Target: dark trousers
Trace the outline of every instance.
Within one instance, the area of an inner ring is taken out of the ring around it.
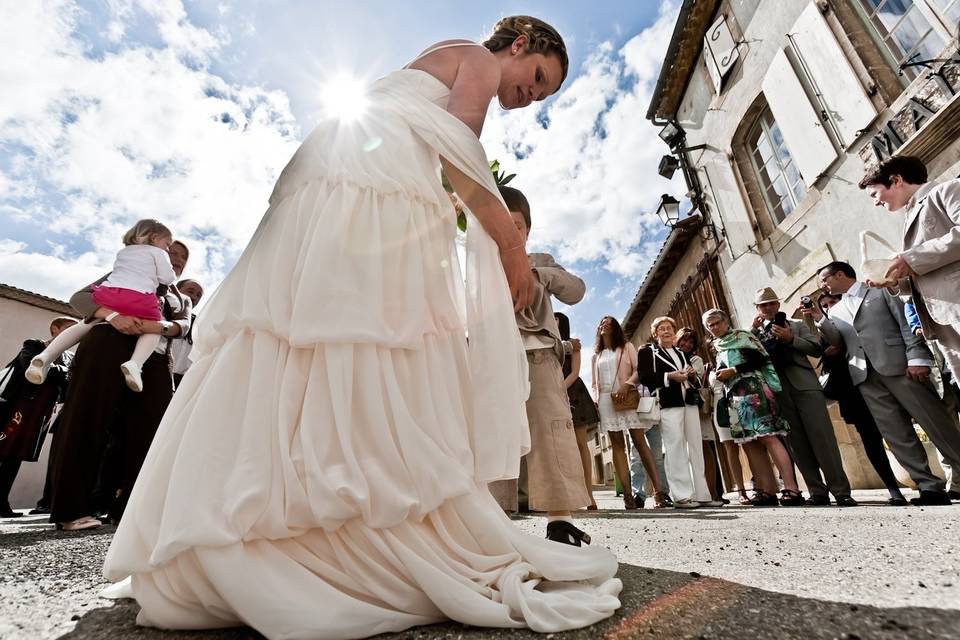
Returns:
[[[21,460],[2,460],[0,463],[0,511],[10,510],[9,495],[18,473],[21,465]]]
[[[144,391],[135,394],[125,386],[119,367],[132,353],[137,337],[118,333],[108,325],[100,325],[91,330],[79,344],[73,366],[73,375],[52,451],[54,462],[52,478],[51,522],[64,522],[95,514],[98,507],[92,497],[100,472],[103,456],[110,434],[117,434],[122,440],[123,452],[114,464],[119,467],[120,489],[124,495],[129,495],[163,414],[172,396],[172,384],[167,355],[154,353],[142,368]]]
[[[883,437],[870,410],[858,389],[850,382],[848,387],[843,388],[843,392],[838,394],[840,413],[846,422],[853,425],[859,433],[866,456],[888,490],[892,493],[899,493],[899,485],[892,470],[883,441]],[[841,373],[846,373],[845,368]]]
[[[826,404],[826,399],[821,390],[801,390],[794,387],[787,376],[781,376],[782,391],[777,394],[782,416],[790,423],[790,431],[787,437],[795,463],[801,473],[812,496],[827,496],[828,489],[837,498],[851,495],[849,481],[843,469],[841,455]]]

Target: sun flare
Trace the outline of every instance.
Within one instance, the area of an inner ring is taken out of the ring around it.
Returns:
[[[336,118],[343,121],[355,121],[363,115],[368,105],[368,99],[366,93],[366,84],[362,79],[347,73],[338,73],[327,80],[322,87],[320,97],[325,117]]]

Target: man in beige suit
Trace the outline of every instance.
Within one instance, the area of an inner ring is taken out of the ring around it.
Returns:
[[[904,211],[903,250],[895,258],[884,283],[867,283],[876,286],[887,286],[895,281],[901,295],[911,295],[918,313],[925,339],[937,341],[956,382],[960,379],[960,180],[955,179],[936,185],[927,182],[927,170],[921,159],[910,156],[895,156],[883,161],[859,182],[859,187],[867,191],[877,206],[884,206],[891,212]]]

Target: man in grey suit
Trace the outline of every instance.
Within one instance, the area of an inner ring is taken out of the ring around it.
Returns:
[[[873,289],[856,280],[856,271],[846,262],[833,262],[818,270],[819,280],[826,291],[843,296],[826,317],[815,306],[802,312],[815,318],[823,336],[834,345],[845,346],[852,382],[857,385],[890,449],[920,489],[920,496],[910,501],[920,505],[950,505],[950,499],[944,490],[944,480],[931,473],[925,450],[913,427],[911,419],[915,419],[952,466],[960,460],[960,426],[929,382],[930,368],[934,363],[931,354],[920,338],[911,331],[904,314],[903,302],[885,289]]]
[[[810,494],[807,504],[814,506],[830,505],[828,491],[833,494],[837,505],[843,507],[858,506],[851,496],[851,487],[842,465],[841,455],[818,376],[808,357],[821,357],[822,351],[819,340],[803,322],[788,320],[782,311],[780,299],[772,289],[768,287],[757,291],[754,302],[758,312],[751,328],[767,349],[782,385],[782,391],[777,394],[783,416],[791,425],[788,438],[796,464],[804,479]]]
[[[904,212],[903,249],[895,258],[887,274],[888,281],[876,285],[894,284],[901,295],[911,295],[919,316],[925,339],[937,340],[956,382],[960,379],[960,180],[955,179],[936,185],[928,182],[927,168],[921,159],[911,156],[894,156],[882,162],[859,182],[859,187],[867,191],[877,206],[885,206],[890,212]]]

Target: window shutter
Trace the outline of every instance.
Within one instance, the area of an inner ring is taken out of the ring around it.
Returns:
[[[837,156],[837,152],[818,117],[793,69],[785,51],[781,49],[775,56],[762,83],[762,90],[775,119],[783,135],[787,147],[795,161],[806,185],[810,187]]]
[[[726,21],[726,17],[721,15],[717,21],[711,26],[704,38],[705,62],[717,95],[721,93],[723,82],[726,76],[738,60],[739,54],[735,40]]]
[[[847,150],[855,141],[860,131],[868,128],[877,116],[877,112],[844,53],[825,20],[816,3],[811,3],[802,13],[790,31],[790,38],[795,52],[811,82],[815,92],[836,132],[842,147]]]

